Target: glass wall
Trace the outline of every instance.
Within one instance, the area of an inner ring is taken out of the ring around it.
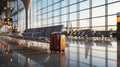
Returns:
[[[13,24],[17,27],[18,31],[23,32],[25,29],[25,11],[23,3],[21,0],[17,0],[17,1],[10,2],[14,4],[12,7],[14,8],[12,12]]]
[[[68,28],[68,26],[73,28],[74,29],[87,29],[89,28],[97,30],[108,30],[113,29],[111,30],[116,30],[116,13],[120,11],[120,4],[119,6],[120,2],[119,0],[113,0],[115,1],[109,0],[93,0],[95,1],[91,0],[34,0],[33,6],[32,4],[32,9],[34,13],[35,16],[36,14],[35,22],[30,26],[37,27],[53,25],[64,24],[65,29],[67,26]]]
[[[54,25],[63,24],[65,29],[68,27],[72,28],[73,29],[88,29],[90,28],[96,30],[116,30],[116,13],[119,12],[120,12],[120,1],[118,0],[33,0],[31,6],[29,10],[29,23],[28,27],[31,28],[41,27],[45,26],[49,26]],[[19,15],[19,19],[18,17],[19,22],[17,23],[21,24],[18,26],[23,26],[24,29],[25,20],[24,15],[25,13],[23,9],[18,15]],[[22,16],[24,17],[21,17]]]

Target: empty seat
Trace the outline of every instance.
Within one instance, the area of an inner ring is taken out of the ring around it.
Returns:
[[[50,40],[50,37],[51,33],[56,32],[61,32],[62,28],[63,25],[58,25],[54,26],[51,26],[38,28],[27,29],[21,34],[24,36],[15,36],[15,38],[20,38],[28,40],[34,40],[38,41],[43,40]]]

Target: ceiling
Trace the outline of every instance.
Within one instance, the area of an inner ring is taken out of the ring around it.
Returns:
[[[15,0],[0,0],[0,16],[4,11],[4,7],[7,7],[7,1],[17,1]]]
[[[7,1],[16,1],[14,0],[0,0],[0,16],[3,12],[4,13],[5,10],[4,7],[7,7]],[[3,23],[1,19],[0,22],[0,29],[3,25]]]
[[[7,0],[0,0],[0,16],[4,11],[4,7],[8,6],[7,5]]]

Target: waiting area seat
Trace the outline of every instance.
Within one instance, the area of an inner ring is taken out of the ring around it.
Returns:
[[[26,29],[22,34],[22,36],[14,35],[10,36],[12,37],[21,39],[30,40],[40,41],[44,42],[42,41],[46,42],[50,42],[50,37],[51,33],[56,32],[61,32],[63,25],[58,25],[54,26],[49,26],[45,27],[37,28]]]
[[[102,37],[100,38],[112,37],[112,33],[115,31],[98,31],[90,29],[85,29],[83,30],[79,30],[71,31],[68,33],[64,31],[63,34],[67,35],[65,36],[69,36],[76,37],[74,36],[79,37],[85,38],[90,37]]]

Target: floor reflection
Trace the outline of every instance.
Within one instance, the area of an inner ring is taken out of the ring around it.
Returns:
[[[68,40],[67,43],[68,41],[70,46],[71,47],[67,48],[67,54],[68,54],[67,56],[70,60],[69,59],[69,64],[71,65],[71,62],[72,61],[73,64],[72,65],[77,65],[74,67],[120,67],[118,66],[117,65],[117,42],[113,41],[99,41],[85,40],[87,41],[83,40]],[[72,66],[70,66],[68,66],[70,67]]]
[[[9,49],[9,46],[5,44],[7,43],[0,41],[0,55],[3,54],[7,54],[11,52]]]
[[[22,55],[18,53],[16,53],[14,51],[14,55],[12,56],[15,62],[16,62],[24,67],[65,67],[66,58],[64,53],[60,54],[37,54],[33,55],[29,54],[29,55],[24,54],[26,55]]]
[[[1,43],[0,42],[1,47],[0,49],[2,50],[7,48],[5,46],[7,45],[8,48],[9,45],[9,48],[12,52],[8,54],[0,54],[0,67],[66,67],[66,54],[64,53],[50,53],[37,50],[32,49],[30,48],[22,47],[17,45],[13,45],[8,43],[9,44]]]
[[[4,53],[5,51],[5,49],[9,49],[8,54],[1,53],[0,56],[0,67],[120,67],[120,45],[119,47],[120,41],[102,41],[84,40],[76,40],[70,39],[68,40],[67,41],[67,45],[65,53],[52,53],[39,50],[35,50],[30,48],[23,47],[16,45],[11,44],[6,42],[1,42],[0,40],[0,52],[2,49]],[[36,46],[38,45],[37,41],[35,44],[35,41],[33,45],[37,45]],[[39,42],[39,47],[44,47],[40,45],[40,43]]]

